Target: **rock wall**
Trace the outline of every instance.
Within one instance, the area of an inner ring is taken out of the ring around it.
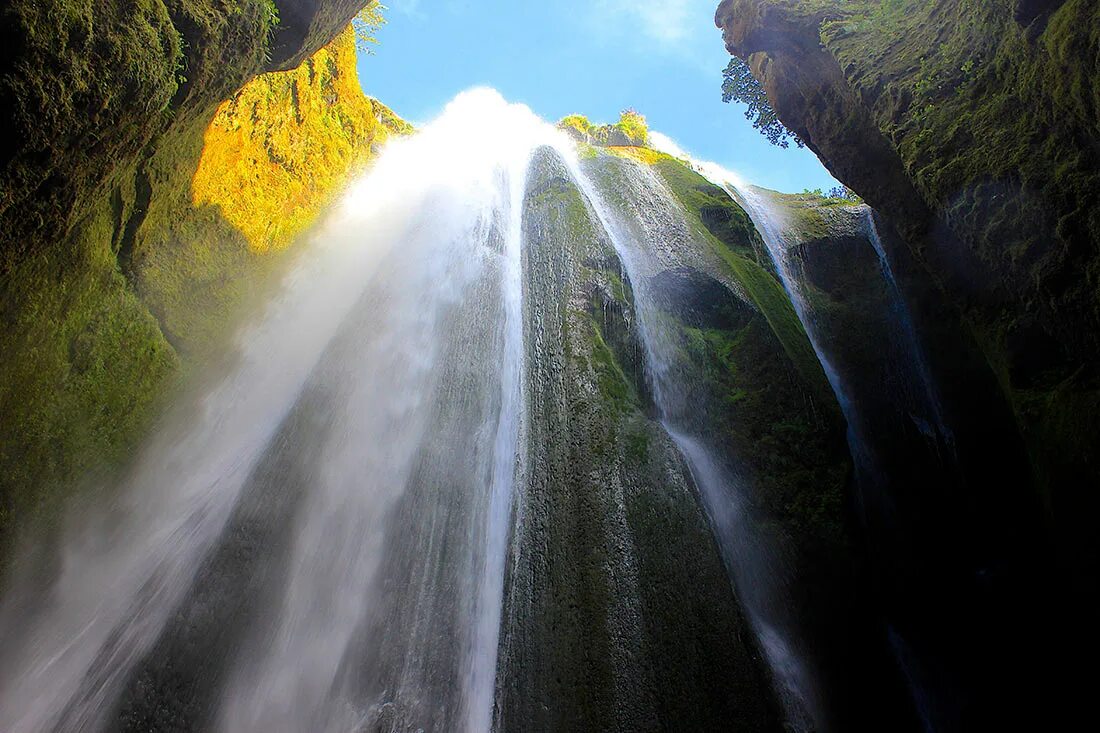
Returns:
[[[632,295],[615,251],[560,160],[546,151],[534,160],[524,211],[524,299],[530,417],[526,469],[528,486],[519,502],[513,561],[508,578],[498,680],[497,727],[503,731],[592,729],[634,731],[676,728],[717,729],[734,721],[742,730],[777,730],[779,725],[750,631],[737,606],[722,560],[683,460],[659,423],[648,413]]]
[[[916,0],[888,3],[803,0],[724,0],[715,16],[730,51],[748,62],[781,120],[803,139],[835,176],[861,195],[883,218],[886,245],[957,431],[970,439],[959,455],[966,478],[950,499],[926,507],[928,522],[956,526],[955,536],[971,538],[958,548],[956,572],[972,576],[956,612],[974,613],[973,658],[955,660],[957,720],[990,722],[1000,711],[996,700],[1014,689],[1029,703],[1011,714],[1043,720],[1051,683],[1030,673],[1046,663],[1046,613],[1064,614],[1063,632],[1073,635],[1088,627],[1085,599],[1096,589],[1098,546],[1087,518],[1095,515],[1100,466],[1096,458],[1100,307],[1095,284],[1100,226],[1097,71],[1100,19],[1095,3],[1070,0],[1049,2]],[[1003,644],[1024,623],[1042,639],[1029,638],[1006,659]],[[935,624],[956,623],[947,612]],[[1024,609],[1007,598],[1027,599]]]
[[[1089,2],[981,3],[947,0],[885,4],[725,0],[716,15],[730,52],[748,60],[782,120],[803,138],[837,177],[859,193],[896,228],[909,251],[898,255],[913,261],[910,287],[923,313],[952,308],[974,355],[951,368],[991,372],[1025,439],[1041,503],[1062,539],[1063,558],[1095,576],[1096,550],[1074,518],[1094,505],[1076,487],[1100,478],[1093,453],[1100,349],[1100,313],[1094,284],[1100,223],[1098,188],[1096,61],[1099,42],[1097,8]]]
[[[634,148],[613,151],[651,167],[674,200],[681,206],[693,230],[691,238],[665,237],[683,266],[659,273],[652,284],[668,327],[679,345],[681,382],[691,386],[682,397],[686,414],[666,416],[707,439],[712,448],[730,464],[751,498],[760,540],[777,548],[784,559],[771,581],[793,615],[791,623],[803,640],[802,655],[818,670],[823,724],[837,730],[909,729],[914,719],[900,674],[891,660],[867,570],[875,564],[861,550],[860,498],[845,434],[848,429],[833,391],[763,242],[747,213],[721,188],[670,156]],[[800,208],[790,227],[806,232],[830,251],[840,251],[859,232]],[[688,254],[699,245],[717,257],[710,263]],[[862,310],[861,293],[845,293],[852,308]],[[697,268],[684,267],[695,258]]]
[[[124,5],[77,0],[14,1],[0,11],[0,134],[0,352],[0,538],[8,542],[11,528],[71,489],[74,481],[123,460],[182,368],[215,354],[230,313],[262,283],[256,271],[271,268],[252,253],[283,246],[319,212],[334,190],[388,133],[379,119],[392,114],[361,96],[356,76],[354,40],[349,30],[326,49],[362,3],[341,1],[284,4],[263,0],[172,0]],[[295,213],[285,230],[257,225],[258,217],[285,208]],[[303,58],[302,68],[248,82],[263,71],[296,65]]]

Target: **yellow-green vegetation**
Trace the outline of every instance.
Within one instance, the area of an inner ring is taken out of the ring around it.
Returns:
[[[257,255],[286,245],[320,213],[339,186],[386,136],[408,127],[384,106],[364,97],[356,79],[354,37],[350,29],[296,70],[262,77],[242,88],[265,64],[275,20],[270,0],[142,2],[133,7],[76,0],[27,3],[16,1],[2,11],[4,26],[24,40],[11,71],[0,79],[0,98],[7,104],[0,122],[17,128],[0,188],[0,317],[0,525],[0,544],[11,540],[11,529],[71,491],[78,479],[90,478],[125,459],[177,379],[190,366],[215,355],[234,312],[260,286],[274,259]],[[292,222],[291,227],[269,227],[261,218]]]
[[[558,127],[568,133],[579,142],[586,143],[602,147],[619,146],[644,147],[648,145],[648,125],[645,117],[634,110],[628,109],[621,113],[619,121],[613,124],[594,125],[585,116],[578,114],[568,115],[558,122]]]
[[[572,114],[561,119],[558,124],[558,127],[568,132],[573,136],[580,141],[586,142],[590,140],[590,134],[592,126],[587,117],[577,114]]]
[[[667,154],[648,147],[628,146],[606,146],[605,150],[610,153],[622,157],[629,158],[648,165],[655,165],[659,162],[667,158],[672,158]]]
[[[413,134],[415,130],[414,126],[410,123],[401,118],[388,107],[377,99],[371,98],[370,100],[374,116],[385,129],[392,135],[404,136]]]
[[[206,131],[202,155],[192,183],[194,206],[216,205],[224,218],[243,234],[251,249],[260,252],[284,247],[309,226],[352,171],[362,166],[371,156],[371,145],[383,142],[389,131],[376,118],[371,102],[361,93],[355,64],[356,38],[350,27],[296,70],[260,75],[220,107]]]
[[[352,22],[357,47],[360,52],[366,54],[373,54],[373,48],[378,42],[376,34],[379,29],[387,23],[383,13],[386,8],[376,0],[369,0],[365,6],[356,14]]]
[[[636,145],[645,147],[648,143],[648,124],[645,117],[633,109],[629,109],[622,112],[619,120],[615,126],[630,140]]]

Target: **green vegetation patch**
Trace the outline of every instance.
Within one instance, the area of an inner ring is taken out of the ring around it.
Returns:
[[[619,121],[613,124],[596,125],[590,122],[587,117],[579,114],[568,115],[559,121],[558,127],[566,132],[577,141],[601,147],[621,146],[626,147],[646,147],[649,142],[648,124],[645,117],[633,109],[627,109],[621,113]]]
[[[825,374],[788,296],[774,272],[770,268],[770,260],[763,254],[764,246],[748,215],[725,190],[713,184],[681,161],[670,157],[658,161],[654,166],[689,215],[700,225],[709,244],[727,265],[731,273],[768,322],[787,355],[803,375],[823,396],[831,393]]]
[[[8,312],[0,337],[0,427],[0,545],[11,540],[12,524],[64,498],[74,483],[105,467],[118,466],[141,434],[180,362],[158,325],[118,271],[109,245],[114,217],[106,201],[81,222],[67,247],[26,260],[12,274],[3,296],[22,305],[18,310]]]

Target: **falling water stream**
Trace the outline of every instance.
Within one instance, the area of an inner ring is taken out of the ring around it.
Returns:
[[[743,486],[693,429],[677,371],[647,284],[654,273],[692,254],[691,233],[667,189],[644,166],[634,166],[618,192],[596,184],[563,134],[489,90],[463,93],[414,138],[392,142],[319,230],[259,319],[242,331],[235,366],[164,420],[119,486],[105,487],[70,512],[59,532],[25,555],[40,559],[9,577],[0,609],[0,729],[10,733],[115,730],[121,717],[149,715],[144,696],[170,689],[189,653],[213,670],[192,689],[199,711],[180,711],[191,728],[231,731],[489,730],[492,726],[505,576],[524,467],[526,426],[521,211],[531,157],[544,145],[556,150],[607,230],[633,285],[652,385],[664,425],[691,467],[735,586],[773,673],[792,726],[807,731],[820,719],[815,683],[784,600],[782,567],[754,527]]]
[[[238,363],[229,374],[150,442],[124,485],[107,494],[103,504],[70,515],[47,588],[33,572],[11,582],[0,617],[0,729],[12,733],[51,730],[86,731],[105,727],[126,680],[200,582],[199,569],[220,542],[243,494],[258,493],[261,503],[293,506],[282,566],[272,579],[271,605],[248,631],[252,638],[228,662],[215,726],[222,730],[354,731],[366,719],[396,718],[440,730],[488,730],[491,711],[505,558],[523,430],[519,212],[528,162],[536,145],[562,143],[551,127],[486,91],[464,94],[414,139],[393,142],[321,230],[261,319],[242,333]]]
[[[848,443],[855,464],[861,499],[865,502],[870,498],[888,514],[894,512],[889,486],[891,469],[885,469],[880,436],[867,423],[862,407],[868,395],[855,388],[868,386],[850,384],[834,364],[834,356],[826,346],[822,327],[806,293],[805,265],[798,252],[798,236],[787,220],[788,214],[769,191],[746,184],[735,175],[714,164],[692,161],[694,167],[715,184],[724,188],[746,210],[764,241],[771,259],[838,400],[848,425]],[[955,451],[953,434],[945,419],[938,388],[931,374],[925,353],[881,239],[873,210],[866,208],[863,214],[863,233],[876,255],[885,289],[890,343],[882,348],[894,358],[884,357],[894,381],[889,392],[896,422],[910,422],[924,438],[929,453],[926,464],[943,466],[943,476],[953,478]],[[911,697],[926,730],[935,729],[937,716],[928,672],[897,629],[890,625],[886,636],[909,686]]]
[[[825,730],[826,722],[811,660],[805,652],[784,584],[787,578],[778,549],[771,545],[751,507],[751,489],[715,454],[715,447],[706,443],[706,427],[694,424],[692,417],[700,408],[688,396],[687,383],[698,378],[677,359],[678,339],[661,314],[651,283],[660,272],[688,264],[719,274],[725,269],[706,260],[714,255],[687,220],[672,193],[649,166],[621,160],[617,176],[575,174],[615,244],[633,286],[654,397],[665,428],[686,459],[705,504],[738,595],[767,660],[791,730]],[[735,292],[740,288],[734,280],[722,283]]]
[[[954,449],[954,436],[946,421],[939,391],[931,372],[908,306],[902,294],[881,238],[874,211],[867,208],[865,219],[868,239],[878,257],[882,274],[888,286],[891,309],[898,327],[897,331],[909,358],[908,362],[916,374],[919,409],[910,412],[915,421],[923,421],[925,415],[932,417],[932,424],[925,423],[925,434],[932,433],[942,438],[949,448]],[[923,412],[919,416],[914,412]]]

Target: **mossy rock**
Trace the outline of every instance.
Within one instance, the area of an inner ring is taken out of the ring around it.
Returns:
[[[318,216],[348,176],[367,162],[373,146],[404,124],[391,112],[366,100],[358,86],[354,42],[350,30],[295,71],[259,77],[234,94],[264,64],[272,16],[271,4],[250,0],[232,10],[207,2],[143,3],[126,16],[113,6],[75,2],[13,3],[4,9],[5,31],[14,35],[9,71],[0,78],[0,99],[8,101],[0,120],[18,129],[10,141],[0,193],[0,315],[7,326],[0,333],[0,443],[0,543],[39,512],[46,515],[79,484],[123,463],[179,379],[197,365],[225,355],[230,325],[244,304],[265,290],[279,260],[254,253],[284,247]],[[81,29],[57,38],[57,22]],[[276,219],[290,225],[272,230]]]

